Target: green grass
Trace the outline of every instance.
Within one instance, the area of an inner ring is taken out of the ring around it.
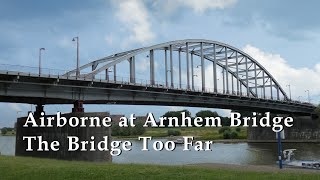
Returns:
[[[192,127],[190,128],[147,128],[145,133],[142,135],[144,136],[161,137],[167,137],[168,135],[167,133],[169,129],[178,130],[181,132],[181,136],[193,136],[198,140],[214,140],[223,139],[223,134],[219,134],[219,132],[218,132],[220,128],[204,127],[196,128],[198,127]],[[241,126],[241,130],[239,134],[239,138],[237,139],[246,139],[247,137],[247,128]],[[15,136],[15,132],[13,131],[8,131],[6,135],[4,136]],[[125,137],[118,137],[121,138],[136,138],[139,136],[127,136]],[[231,127],[232,130],[235,131],[236,127]]]
[[[8,132],[4,135],[0,133],[0,136],[15,136],[16,134],[16,132],[14,131],[6,131]]]
[[[293,173],[285,172],[256,172],[211,168],[200,167],[174,166],[145,165],[129,164],[96,163],[84,162],[67,161],[43,159],[36,158],[16,157],[0,156],[0,180],[14,179],[39,180],[46,179],[62,179],[66,180],[70,179],[117,179],[121,180],[140,179],[160,179],[158,180],[175,179],[191,180],[200,179],[269,179],[320,179],[319,174],[306,174],[291,172]]]

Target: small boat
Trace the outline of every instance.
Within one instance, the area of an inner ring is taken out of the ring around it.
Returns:
[[[181,138],[177,138],[179,139],[174,140],[175,144],[184,144],[184,140]]]
[[[316,169],[320,170],[320,161],[312,160],[296,160],[293,158],[294,154],[294,151],[296,151],[296,149],[287,149],[283,151],[283,155],[284,159],[283,161],[283,165],[294,167],[299,167],[303,168]]]

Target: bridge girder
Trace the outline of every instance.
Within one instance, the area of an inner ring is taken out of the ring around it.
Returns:
[[[264,97],[266,92],[266,88],[270,87],[270,93],[272,98],[274,93],[277,95],[276,99],[280,100],[280,94],[285,100],[289,100],[288,96],[276,80],[258,61],[239,49],[224,43],[210,40],[198,39],[188,39],[184,40],[180,40],[167,42],[147,47],[140,48],[119,53],[102,58],[91,62],[80,67],[80,71],[92,66],[92,71],[86,74],[79,75],[83,78],[93,79],[96,75],[109,69],[124,61],[129,60],[140,54],[149,53],[152,64],[150,68],[150,80],[153,84],[155,80],[154,73],[154,62],[153,52],[158,51],[169,51],[169,59],[168,64],[170,65],[168,70],[166,64],[166,86],[169,86],[167,75],[167,71],[170,71],[171,76],[171,86],[173,86],[173,81],[172,52],[175,51],[179,52],[179,64],[181,61],[181,52],[189,54],[186,58],[189,64],[189,56],[195,55],[201,58],[201,67],[202,89],[205,90],[205,76],[204,74],[205,68],[203,67],[204,63],[202,59],[212,62],[223,69],[223,88],[226,89],[227,95],[229,92],[229,76],[231,73],[232,87],[232,93],[234,88],[233,80],[237,80],[236,92],[242,91],[242,85],[247,89],[247,95],[257,97],[258,87],[263,91]],[[71,76],[76,73],[76,69],[65,74],[64,76]],[[181,86],[181,69],[179,69],[179,74],[180,88]],[[194,75],[192,71],[191,78],[193,82]],[[263,80],[262,84],[258,84],[258,80]],[[189,68],[188,71],[188,86],[189,88]],[[215,73],[214,81],[217,81],[217,77]],[[248,84],[254,83],[253,87]],[[266,79],[270,81],[267,86],[267,82]],[[215,88],[216,90],[216,82],[214,82]],[[193,72],[193,63],[191,66]]]

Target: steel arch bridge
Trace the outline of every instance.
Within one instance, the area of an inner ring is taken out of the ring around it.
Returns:
[[[129,61],[130,73],[130,78],[128,78],[130,83],[136,83],[136,69],[135,65],[136,57],[140,54],[146,53],[149,60],[149,65],[150,77],[148,81],[149,85],[158,85],[155,75],[155,52],[158,51],[164,54],[164,60],[163,60],[165,71],[165,83],[159,85],[170,88],[174,87],[189,90],[195,90],[195,77],[194,70],[195,56],[199,58],[200,63],[197,67],[201,67],[200,73],[201,79],[201,91],[206,92],[218,93],[221,89],[223,94],[227,94],[261,98],[266,99],[266,98],[286,101],[290,100],[283,89],[272,75],[256,60],[244,52],[234,47],[220,42],[201,39],[189,39],[168,42],[147,47],[136,49],[115,54],[93,61],[69,72],[64,76],[72,76],[79,72],[81,78],[94,79],[98,74],[103,74],[106,80],[109,80],[109,69],[113,67],[113,80],[117,81],[116,66],[124,61]],[[174,62],[176,59],[172,58],[176,52],[178,55],[178,74],[174,73]],[[217,83],[219,79],[217,74],[218,68],[222,69],[222,86]],[[212,64],[212,75],[206,74],[206,66],[209,66],[208,62]],[[213,79],[213,83],[210,88],[206,83],[206,79],[209,75]],[[185,72],[186,78],[186,86],[182,86],[182,72]],[[83,74],[80,72],[91,67],[91,72]],[[174,75],[178,75],[178,84],[174,83]],[[184,62],[186,64],[185,68],[181,69]]]
[[[58,72],[41,73],[14,71],[9,68],[0,71],[0,102],[8,102],[25,103],[41,105],[48,104],[71,104],[80,101],[87,104],[125,104],[179,106],[219,108],[226,109],[256,111],[261,112],[290,113],[308,115],[314,112],[315,106],[309,103],[291,100],[277,81],[259,62],[244,52],[234,47],[220,42],[200,39],[188,39],[168,42],[118,53],[93,61],[68,72]],[[128,77],[118,77],[117,70],[119,74],[127,73]]]

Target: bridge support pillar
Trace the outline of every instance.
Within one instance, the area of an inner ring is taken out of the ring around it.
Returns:
[[[35,113],[34,113],[36,117],[37,115],[37,117],[41,115],[41,112],[44,112],[44,105],[40,104],[37,104]]]
[[[319,128],[320,126],[316,120],[312,119],[312,117],[308,116],[298,116],[293,114],[289,115],[287,115],[283,114],[279,116],[286,117],[293,117],[294,121],[294,125],[291,128],[285,127],[283,123],[280,125],[284,126],[285,140],[282,141],[284,142],[299,143],[304,143],[311,142],[316,143],[320,142],[320,130]],[[272,142],[276,143],[276,134],[272,129],[271,127],[261,127],[259,124],[258,127],[253,127],[250,124],[247,130],[247,141],[250,143],[259,143]],[[263,115],[264,117],[264,113],[262,113],[257,116],[257,120],[259,120]],[[273,124],[270,125],[273,126]]]
[[[70,151],[68,143],[68,137],[73,136],[78,137],[79,139],[78,143],[91,140],[91,137],[94,137],[93,143],[96,148],[99,142],[106,140],[105,147],[111,147],[111,128],[103,126],[99,127],[90,127],[89,125],[84,127],[77,126],[72,128],[68,122],[63,127],[57,127],[57,121],[52,121],[53,127],[40,127],[42,128],[34,127],[23,127],[26,122],[28,118],[26,117],[21,117],[17,119],[16,129],[16,141],[15,156],[23,156],[47,158],[66,160],[72,160],[102,162],[112,162],[112,156],[110,155],[110,151],[99,151],[101,150],[90,151],[87,144],[88,149],[84,151],[80,151],[81,145],[79,149],[75,151]],[[61,114],[61,117],[68,119],[75,117],[79,119],[82,117],[98,117],[99,124],[103,124],[103,118],[110,117],[109,113],[94,112],[90,113],[73,113]],[[49,142],[49,147],[52,141],[56,141],[60,142],[59,151],[53,151],[50,147],[49,151],[36,151],[41,145],[42,149],[45,145],[37,138],[30,144],[22,137],[29,136],[37,137],[40,136],[46,141]],[[51,118],[55,118],[57,115],[45,115],[44,118],[46,119]],[[41,121],[38,116],[34,118],[38,125],[39,125]],[[33,151],[26,151],[30,145]]]
[[[84,112],[83,103],[83,101],[78,100],[74,102],[74,107],[72,108],[72,112]]]

